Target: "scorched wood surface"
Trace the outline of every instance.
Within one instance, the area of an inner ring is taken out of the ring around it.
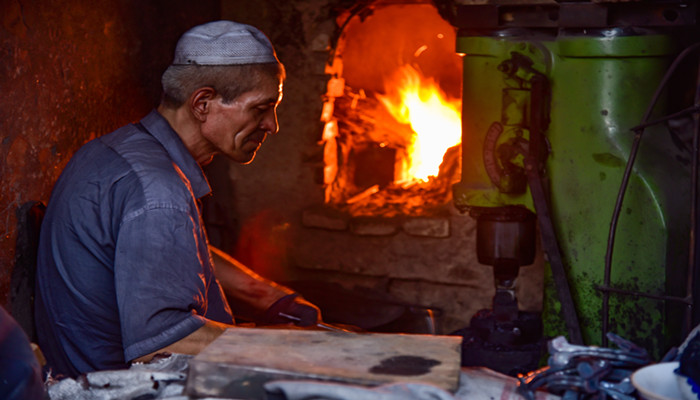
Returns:
[[[432,384],[443,389],[454,392],[459,385],[461,337],[406,334],[365,334],[323,331],[246,328],[234,328],[228,330],[190,361],[187,389],[188,394],[194,396],[234,397],[244,399],[263,398],[263,384],[271,380],[288,379],[310,379],[369,386],[400,382],[419,382]]]

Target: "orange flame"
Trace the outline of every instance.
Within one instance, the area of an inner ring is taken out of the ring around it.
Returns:
[[[437,176],[445,153],[449,148],[461,143],[461,100],[448,98],[433,79],[424,77],[419,71],[409,65],[405,65],[396,72],[393,79],[385,85],[387,89],[387,95],[377,95],[378,99],[382,102],[396,120],[402,123],[410,124],[414,134],[407,151],[409,158],[407,162],[407,180],[412,181],[422,180],[427,181],[430,176]]]

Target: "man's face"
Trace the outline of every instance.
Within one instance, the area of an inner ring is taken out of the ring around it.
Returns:
[[[275,79],[263,79],[262,83],[255,89],[241,95],[236,99],[228,104],[224,103],[218,94],[210,103],[210,109],[206,120],[201,126],[201,133],[213,155],[219,153],[223,154],[235,161],[244,164],[251,162],[268,134],[275,134],[278,130],[278,125],[276,111],[278,105],[282,98],[282,83]]]

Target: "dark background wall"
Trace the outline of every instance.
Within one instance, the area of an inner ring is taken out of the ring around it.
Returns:
[[[177,1],[98,0],[88,1],[59,0],[48,2],[33,2],[8,0],[0,2],[0,87],[4,95],[0,98],[0,268],[0,305],[8,306],[17,232],[16,210],[28,201],[48,201],[53,184],[71,156],[81,145],[126,123],[138,120],[157,104],[160,92],[159,76],[170,61],[177,37],[188,28],[203,22],[220,18],[220,4],[219,0]]]

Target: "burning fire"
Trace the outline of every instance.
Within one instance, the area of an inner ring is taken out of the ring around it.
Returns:
[[[423,77],[421,73],[410,65],[406,65],[399,69],[391,80],[386,84],[387,94],[377,96],[397,121],[410,125],[415,134],[410,142],[407,152],[409,156],[407,162],[406,181],[428,181],[430,176],[437,176],[446,151],[461,142],[461,104],[459,99],[449,99],[432,78]]]

